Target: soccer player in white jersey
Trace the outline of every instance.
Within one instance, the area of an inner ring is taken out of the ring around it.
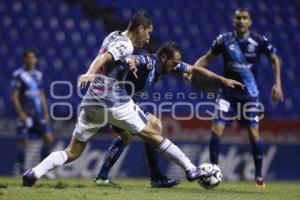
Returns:
[[[179,148],[166,138],[162,137],[161,132],[157,131],[141,110],[132,100],[127,94],[125,87],[120,81],[124,80],[131,67],[126,63],[132,54],[134,47],[140,47],[145,43],[149,42],[150,36],[153,29],[151,17],[145,12],[138,12],[131,20],[126,31],[122,32],[117,31],[110,34],[105,38],[98,56],[93,61],[86,74],[82,75],[79,80],[79,85],[84,88],[90,82],[90,86],[82,102],[82,108],[69,146],[64,151],[57,151],[52,153],[34,168],[27,171],[23,176],[23,186],[31,187],[40,178],[52,169],[77,159],[83,152],[90,137],[94,134],[107,123],[114,125],[137,135],[151,144],[156,146],[157,151],[181,167],[186,173],[186,177],[190,182],[209,175],[193,164]]]

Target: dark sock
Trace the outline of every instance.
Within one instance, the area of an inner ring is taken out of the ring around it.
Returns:
[[[210,156],[210,162],[214,164],[218,164],[218,160],[220,145],[220,139],[218,135],[212,132],[211,137],[209,144]]]
[[[262,171],[263,155],[263,142],[260,140],[258,140],[254,142],[251,142],[252,146],[252,151],[255,167],[255,177],[262,177]]]
[[[160,171],[159,166],[159,156],[160,156],[156,150],[154,149],[153,145],[146,143],[145,144],[146,153],[150,169],[150,177],[151,181],[155,181],[166,178],[166,176]]]
[[[50,145],[48,145],[44,144],[41,150],[41,160],[44,160],[50,153]]]
[[[126,146],[122,141],[120,137],[117,137],[117,138],[113,140],[107,152],[106,153],[104,161],[100,170],[98,174],[97,178],[107,179],[110,170],[114,164],[118,159],[121,155]]]
[[[21,147],[18,147],[17,154],[17,162],[19,165],[20,169],[20,173],[23,173],[25,169],[25,148]]]

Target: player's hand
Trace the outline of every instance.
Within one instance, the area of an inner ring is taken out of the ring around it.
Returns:
[[[225,78],[221,80],[223,81],[222,82],[225,86],[229,87],[234,88],[237,86],[243,89],[244,89],[244,84],[241,83],[232,79],[229,79]]]
[[[138,78],[137,73],[137,68],[135,59],[132,57],[127,59],[126,60],[126,61],[130,68],[130,70],[136,79]]]
[[[80,88],[85,88],[89,82],[91,82],[95,80],[96,75],[94,74],[85,74],[80,76],[78,86],[82,87]]]
[[[192,74],[190,73],[191,74],[188,73],[184,73],[183,76],[184,80],[187,80],[185,81],[191,82],[192,78]]]
[[[271,95],[273,102],[282,102],[284,98],[283,99],[283,94],[281,86],[282,85],[274,84],[271,91]]]

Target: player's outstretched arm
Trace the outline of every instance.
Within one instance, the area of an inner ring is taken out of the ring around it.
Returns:
[[[226,86],[233,88],[236,86],[243,88],[244,88],[244,85],[241,83],[237,81],[230,79],[228,79],[222,76],[220,76],[209,70],[202,67],[195,66],[189,65],[188,64],[186,71],[186,73],[195,74],[209,78],[215,80],[219,81]]]
[[[274,74],[274,78],[275,82],[272,88],[271,95],[272,99],[274,102],[279,101],[283,101],[283,94],[281,84],[281,72],[280,59],[278,55],[276,54],[272,54],[271,56],[271,60]]]
[[[106,52],[105,53],[98,55],[93,61],[90,66],[88,70],[85,74],[80,77],[79,82],[79,86],[83,88],[89,83],[87,82],[93,81],[95,78],[96,73],[99,69],[99,68],[108,63],[112,61],[113,59],[112,55],[110,53]]]
[[[206,54],[197,59],[197,60],[194,65],[200,67],[207,67],[209,63],[213,61],[216,57],[216,55],[212,53],[212,50],[209,50]],[[184,72],[183,77],[186,81],[191,81],[192,79],[192,74],[190,73],[185,73]]]
[[[194,65],[196,66],[203,67],[207,67],[209,63],[213,61],[216,57],[216,55],[212,53],[212,50],[209,50],[206,54],[197,59],[197,60]]]

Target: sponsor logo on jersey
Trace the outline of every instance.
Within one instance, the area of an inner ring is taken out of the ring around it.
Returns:
[[[248,52],[254,52],[256,49],[255,45],[251,43],[249,43],[247,47]]]
[[[234,63],[230,62],[227,66],[231,68],[240,69],[251,69],[253,65],[251,64],[242,64],[235,62]]]

